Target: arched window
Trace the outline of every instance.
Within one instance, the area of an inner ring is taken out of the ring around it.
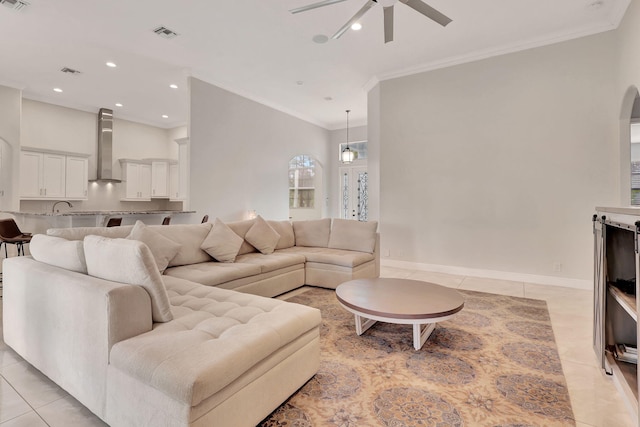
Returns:
[[[289,162],[289,209],[308,208],[315,209],[315,188],[316,166],[313,158],[306,155],[299,155],[292,158]]]

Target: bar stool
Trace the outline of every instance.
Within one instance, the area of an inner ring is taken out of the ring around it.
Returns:
[[[169,225],[170,223],[171,217],[168,216],[164,218],[162,222],[162,225]]]
[[[203,224],[207,222],[208,222],[209,218],[208,214],[206,215],[204,215],[203,219],[202,217],[202,222],[200,223],[204,223]]]
[[[120,226],[122,222],[122,218],[120,217],[115,217],[109,219],[106,225],[106,227],[111,227]]]
[[[14,219],[8,218],[10,219],[0,219],[0,252],[3,244],[5,247],[5,258],[8,257],[7,245],[11,244],[16,246],[17,250],[18,256],[24,256],[24,244],[28,244],[31,240],[32,236],[31,233],[23,233],[16,224]],[[0,273],[0,283],[2,283],[2,273]],[[2,285],[0,285],[0,292],[2,289]],[[1,293],[0,298],[2,298]]]
[[[3,243],[5,246],[5,258],[8,257],[7,246],[9,244],[15,245],[19,256],[24,254],[24,244],[28,244],[31,240],[32,236],[31,233],[23,233],[17,225],[14,219],[0,219],[0,251]]]

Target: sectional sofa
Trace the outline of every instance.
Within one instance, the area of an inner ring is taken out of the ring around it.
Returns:
[[[225,224],[217,219],[213,224],[152,226],[137,223],[134,227],[50,229],[47,235],[34,235],[30,248],[32,256],[10,258],[4,261],[4,340],[14,350],[111,426],[254,426],[318,372],[320,312],[312,308],[269,298],[307,284],[335,288],[340,282],[354,278],[379,276],[379,260],[376,224],[328,219],[302,222],[266,221],[259,217],[253,220]]]

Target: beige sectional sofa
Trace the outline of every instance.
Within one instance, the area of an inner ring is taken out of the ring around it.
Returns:
[[[189,225],[97,228],[51,229],[47,235],[35,235],[31,245],[32,257],[17,257],[4,260],[4,340],[15,351],[112,426],[255,426],[318,371],[320,311],[264,296],[274,296],[306,284],[335,288],[342,281],[360,277],[376,277],[379,271],[378,240],[374,224],[325,220],[298,222],[257,220],[250,221]]]

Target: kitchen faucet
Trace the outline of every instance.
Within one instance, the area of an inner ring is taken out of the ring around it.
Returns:
[[[73,205],[68,201],[64,200],[62,201],[58,201],[53,204],[52,209],[52,213],[53,213],[57,212],[55,210],[56,205],[60,203],[66,203],[69,207],[73,207]]]

